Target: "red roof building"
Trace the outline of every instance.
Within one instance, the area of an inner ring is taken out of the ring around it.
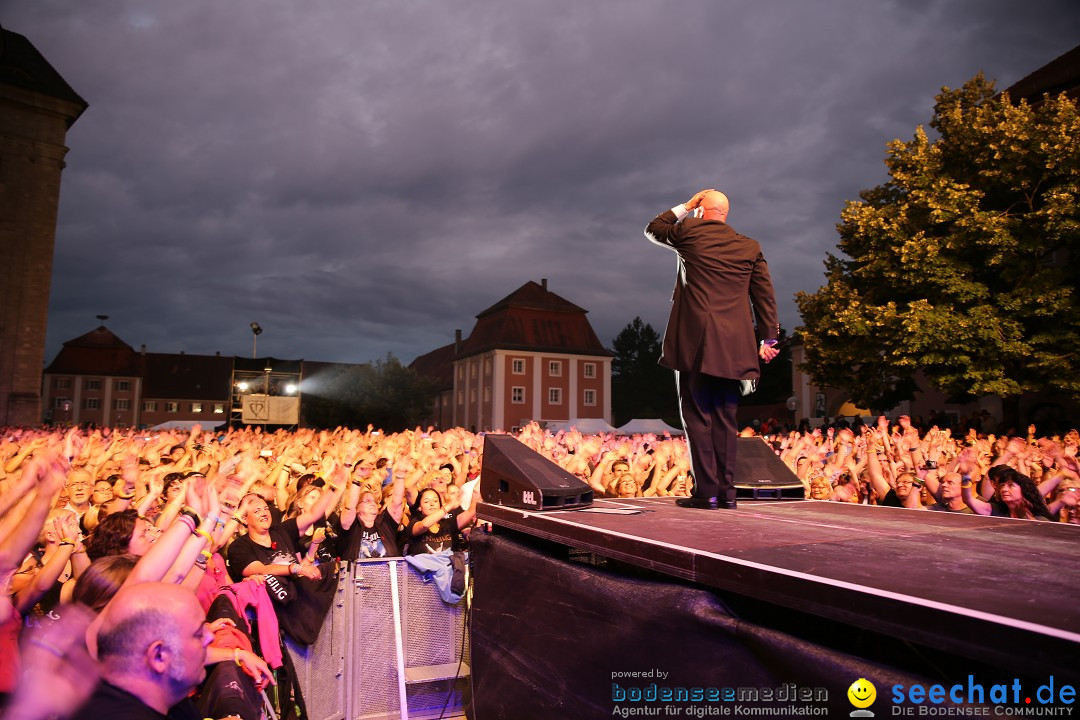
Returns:
[[[476,316],[477,321],[467,339],[462,340],[459,330],[455,342],[418,357],[409,367],[440,382],[440,392],[433,409],[432,423],[440,427],[462,426],[474,431],[509,430],[534,420],[540,422],[564,422],[577,418],[600,418],[611,422],[611,354],[604,348],[586,317],[587,311],[548,290],[546,279],[538,283],[530,281]]]
[[[209,428],[227,421],[233,363],[233,357],[193,355],[136,351],[103,325],[88,333],[66,342],[52,363],[45,369],[42,396],[46,421],[61,424],[90,424],[120,427],[145,427],[173,421],[200,421]]]

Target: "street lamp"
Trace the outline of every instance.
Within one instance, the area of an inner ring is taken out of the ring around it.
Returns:
[[[253,360],[256,356],[257,340],[258,335],[262,333],[263,331],[260,325],[256,321],[249,324],[253,335],[253,355],[252,353]]]

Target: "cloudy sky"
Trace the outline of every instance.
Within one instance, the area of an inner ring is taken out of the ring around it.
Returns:
[[[719,187],[732,198],[731,226],[763,242],[787,329],[799,324],[793,293],[818,288],[844,202],[886,179],[883,161],[888,140],[909,138],[931,115],[933,97],[942,86],[957,87],[981,70],[1003,88],[1073,47],[1080,36],[1080,2],[1040,0],[678,0],[228,0],[144,1],[3,0],[0,24],[29,38],[90,106],[69,132],[54,263],[46,364],[66,340],[95,328],[97,313],[129,344],[160,352],[249,354],[251,321],[260,322],[259,355],[361,363],[391,353],[406,362],[471,330],[475,315],[529,280],[548,279],[550,290],[589,310],[592,324],[605,345],[636,315],[662,329],[673,279],[674,257],[642,238],[646,221],[704,187]]]

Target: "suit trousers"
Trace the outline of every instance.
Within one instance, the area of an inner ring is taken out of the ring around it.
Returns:
[[[682,421],[686,434],[694,481],[693,496],[703,498],[717,497],[719,501],[732,501],[736,499],[734,486],[738,431],[736,413],[741,396],[739,380],[717,377],[694,371],[676,371]]]

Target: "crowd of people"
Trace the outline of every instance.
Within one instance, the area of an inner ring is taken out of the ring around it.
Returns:
[[[434,581],[446,603],[458,603],[466,592],[468,536],[480,530],[475,510],[484,438],[461,428],[383,434],[374,428],[264,432],[256,427],[208,433],[197,426],[189,432],[94,429],[9,428],[0,437],[0,571],[6,587],[0,602],[0,688],[7,718],[75,716],[258,718],[269,686],[285,718],[303,708],[280,637],[304,644],[314,643],[335,591],[341,561],[400,556]],[[870,425],[760,434],[803,483],[807,499],[1079,523],[1080,475],[1077,431],[1051,437],[994,437],[972,428],[960,437],[934,426],[922,432],[903,415],[894,424],[883,417]],[[533,423],[519,431],[518,440],[589,484],[597,497],[687,497],[694,488],[685,440],[665,435],[588,435],[575,430],[552,432]]]

